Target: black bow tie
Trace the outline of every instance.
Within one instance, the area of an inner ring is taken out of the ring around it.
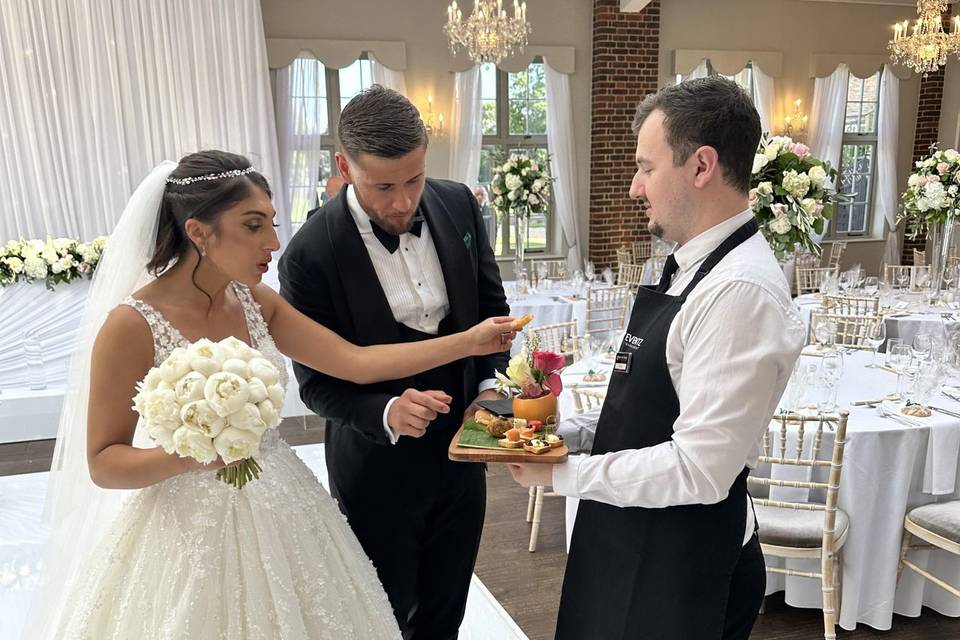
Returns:
[[[374,234],[388,252],[392,254],[399,248],[399,235],[394,235],[383,229],[371,219],[371,226]],[[409,232],[418,237],[420,236],[424,218],[420,215],[413,217],[413,224]]]

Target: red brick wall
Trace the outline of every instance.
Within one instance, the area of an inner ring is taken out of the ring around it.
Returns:
[[[943,90],[945,68],[941,67],[935,72],[930,73],[925,77],[921,77],[916,128],[911,166],[912,170],[914,162],[929,155],[929,147],[938,140]],[[912,240],[908,237],[904,238],[901,260],[902,264],[913,264],[913,249],[924,249],[926,242],[926,235],[922,233]],[[951,10],[949,5],[943,16],[943,30],[949,33]],[[907,185],[899,185],[900,191],[904,190]],[[928,255],[928,265],[930,259]]]
[[[646,230],[646,220],[637,202],[629,198],[628,192],[635,169],[636,138],[631,131],[631,124],[637,104],[649,93],[658,89],[660,25],[660,0],[655,0],[639,13],[621,13],[619,0],[594,0],[593,11],[592,96],[591,121],[590,230],[589,255],[598,267],[614,265],[616,248],[625,242],[650,236]]]

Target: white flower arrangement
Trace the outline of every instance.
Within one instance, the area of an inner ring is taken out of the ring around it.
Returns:
[[[953,220],[960,216],[960,200],[957,195],[960,190],[960,153],[953,149],[939,150],[933,145],[930,156],[915,163],[916,171],[908,178],[908,187],[902,195],[902,201],[899,216],[900,220],[906,220],[914,237],[921,230],[932,224],[938,224]]]
[[[505,162],[494,167],[491,188],[494,195],[493,205],[498,214],[512,214],[518,218],[526,218],[529,214],[545,212],[549,202],[552,180],[546,167],[542,167],[525,154],[511,154]]]
[[[88,243],[84,243],[68,238],[52,238],[48,236],[46,240],[12,240],[0,246],[0,286],[7,286],[20,281],[30,282],[43,281],[51,291],[55,285],[70,282],[83,277],[90,278],[99,262],[106,244],[106,238],[101,236]]]
[[[239,488],[259,475],[261,468],[255,460],[264,432],[279,425],[284,396],[278,369],[257,351],[233,336],[217,342],[202,339],[185,348],[177,348],[157,367],[152,368],[138,384],[133,407],[141,416],[151,438],[168,453],[192,458],[204,464],[212,462],[219,456],[227,464],[240,463],[218,471],[217,477]]]

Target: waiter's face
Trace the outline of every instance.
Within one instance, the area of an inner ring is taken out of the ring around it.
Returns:
[[[409,231],[425,185],[425,167],[426,145],[398,158],[384,158],[368,154],[362,154],[355,158],[341,153],[336,153],[336,160],[341,175],[346,182],[353,185],[359,203],[372,220],[385,230],[396,235]]]
[[[690,167],[690,160],[678,166],[674,162],[673,150],[667,142],[663,123],[664,113],[656,109],[646,119],[638,132],[636,156],[637,170],[630,187],[630,198],[644,200],[649,230],[652,235],[671,241],[682,243],[687,239],[686,233],[693,210],[691,191],[695,170]]]

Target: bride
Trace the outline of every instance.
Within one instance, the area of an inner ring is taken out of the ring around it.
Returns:
[[[262,352],[286,377],[282,354],[332,376],[363,383],[404,377],[465,357],[507,350],[514,335],[511,318],[491,318],[460,334],[404,345],[355,346],[300,314],[260,280],[279,244],[272,222],[275,215],[268,183],[241,155],[206,150],[157,167],[136,190],[113,233],[93,281],[80,335],[86,343],[75,354],[55,452],[46,512],[53,525],[42,578],[29,618],[26,638],[130,639],[233,638],[263,639],[400,638],[399,630],[375,571],[331,497],[275,430],[266,431],[258,458],[262,476],[239,490],[215,478],[221,459],[209,465],[167,454],[147,439],[131,406],[135,383],[176,348],[205,337],[215,341],[232,335]],[[423,391],[423,426],[448,408],[449,397],[438,391]]]

